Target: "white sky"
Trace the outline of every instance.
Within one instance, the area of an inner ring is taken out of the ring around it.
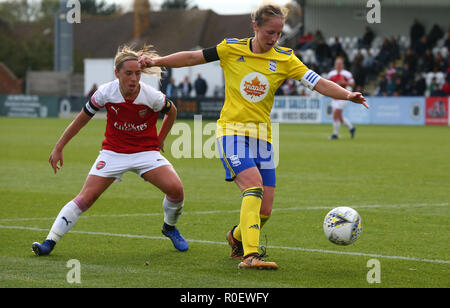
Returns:
[[[222,15],[231,14],[245,14],[250,13],[259,6],[262,0],[190,0],[191,5],[197,5],[201,9],[211,9],[217,13]],[[113,2],[119,4],[123,4],[123,5],[127,11],[132,6],[133,0],[105,0],[108,2]],[[150,3],[154,6],[158,8],[164,0],[150,0]],[[290,0],[273,0],[281,5],[284,5],[292,1]]]

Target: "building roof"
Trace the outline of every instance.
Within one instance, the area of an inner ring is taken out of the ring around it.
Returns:
[[[219,43],[226,37],[234,37],[243,38],[252,36],[251,20],[249,15],[219,15],[211,10],[203,10],[194,9],[190,10],[176,10],[156,11],[150,13],[150,27],[139,39],[133,39],[133,23],[134,13],[128,13],[117,16],[95,16],[83,18],[80,24],[74,24],[74,46],[76,51],[87,57],[96,58],[109,58],[113,57],[119,46],[126,43],[135,43],[139,46],[146,44],[153,45],[160,55],[164,55],[178,51],[202,48],[213,46]]]

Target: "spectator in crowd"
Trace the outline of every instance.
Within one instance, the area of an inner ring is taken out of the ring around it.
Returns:
[[[396,89],[396,80],[395,75],[394,77],[389,80],[388,79],[387,86],[387,96],[393,96]]]
[[[196,91],[196,96],[200,97],[204,97],[207,91],[208,86],[206,80],[202,78],[201,74],[199,73],[198,72],[197,78],[194,83],[195,93]]]
[[[312,47],[312,42],[314,37],[310,31],[306,31],[304,35],[301,37],[297,46],[297,49],[304,50],[311,49]]]
[[[434,56],[430,48],[426,49],[425,54],[420,60],[419,58],[419,64],[418,71],[429,72],[433,71],[435,65],[435,61]]]
[[[378,93],[377,96],[387,96],[388,94],[388,88],[387,90],[388,83],[387,75],[383,74],[379,83]]]
[[[166,93],[167,97],[171,98],[175,98],[178,97],[178,90],[176,84],[175,86],[175,82],[174,78],[170,78],[170,82],[167,84]]]
[[[336,58],[342,56],[343,52],[344,54],[345,52],[340,42],[339,41],[338,37],[335,37],[333,42],[330,47],[332,60],[334,62]]]
[[[375,63],[375,59],[371,52],[368,50],[367,49],[367,53],[362,62],[366,76],[366,78],[369,77],[369,78],[376,74],[378,72],[377,70],[377,66]]]
[[[399,96],[403,95],[404,91],[404,86],[402,82],[402,78],[399,76],[397,77],[395,77],[395,85],[394,92],[393,96]]]
[[[383,41],[381,48],[376,58],[376,60],[382,63],[388,63],[391,61],[395,61],[397,58],[396,54],[398,53],[398,46],[392,45],[391,40],[387,38],[386,37]]]
[[[414,18],[413,24],[410,29],[410,36],[411,48],[415,49],[416,45],[425,33],[425,28],[422,23],[421,24],[417,18],[415,20]]]
[[[181,94],[181,96],[185,97],[189,97],[192,90],[192,85],[189,80],[189,77],[187,76],[186,75],[184,79],[179,85],[179,90]]]
[[[426,81],[423,75],[421,74],[420,73],[415,83],[413,91],[413,95],[419,96],[423,96],[425,95],[426,87]]]
[[[373,39],[375,38],[375,35],[373,31],[370,27],[367,26],[365,29],[365,32],[363,36],[359,41],[359,45],[358,43],[360,49],[364,48],[368,49],[371,48]]]
[[[441,27],[437,24],[434,24],[431,29],[428,35],[428,43],[430,47],[434,47],[439,40],[444,36],[444,32]]]
[[[433,77],[431,80],[430,84],[428,86],[428,90],[430,94],[432,92],[435,91],[437,83],[436,77]]]
[[[325,39],[321,31],[319,30],[317,30],[314,35],[312,41],[313,47],[312,45],[313,50],[319,43],[320,42],[323,40],[325,41]]]
[[[328,68],[331,64],[332,62],[332,58],[331,49],[323,38],[317,43],[315,53],[317,64],[318,62],[319,67],[322,66],[322,68]]]
[[[425,35],[422,36],[422,37],[417,43],[414,50],[416,54],[418,57],[422,57],[425,53],[426,49],[430,48],[431,47],[428,42],[428,37]]]
[[[359,51],[353,62],[351,70],[355,81],[355,86],[361,86],[361,87],[365,85],[366,77],[365,70],[363,66],[363,56]]]
[[[442,57],[442,54],[438,52],[435,57],[432,70],[435,72],[445,72],[447,71],[447,67],[448,61]]]
[[[414,82],[415,78],[415,72],[412,70],[411,69],[407,63],[405,63],[402,68],[402,76],[401,74],[402,79],[402,83],[404,86],[409,83],[410,83],[410,81]]]
[[[446,76],[446,80],[442,87],[442,89],[446,96],[450,96],[450,73],[447,73]]]
[[[447,32],[447,37],[445,41],[444,46],[448,48],[449,51],[450,49],[450,25]]]
[[[408,63],[409,67],[414,71],[416,71],[418,60],[417,56],[416,55],[413,50],[409,48],[409,49],[406,50],[406,54],[405,54],[403,63]]]
[[[386,77],[388,81],[392,80],[394,77],[396,73],[396,68],[394,62],[391,62],[390,61],[389,66],[386,72]]]
[[[435,83],[430,86],[430,96],[433,97],[441,97],[446,96],[446,93],[440,88],[439,84]]]

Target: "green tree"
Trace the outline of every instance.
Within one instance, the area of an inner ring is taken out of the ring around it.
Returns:
[[[185,10],[191,8],[190,1],[191,0],[166,0],[162,3],[161,8],[161,9],[165,10],[172,9],[183,9]]]
[[[120,6],[116,4],[112,3],[113,4],[109,4],[104,0],[79,0],[81,5],[81,11],[82,13],[86,13],[92,15],[110,15],[115,14],[120,12]]]

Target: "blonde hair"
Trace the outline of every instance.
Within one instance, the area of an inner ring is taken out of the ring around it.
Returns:
[[[288,13],[287,9],[272,1],[263,1],[259,8],[254,11],[251,15],[252,21],[257,23],[258,26],[261,26],[268,20],[272,17],[281,17],[284,21],[286,18]]]
[[[154,47],[151,45],[145,45],[141,50],[135,51],[133,46],[123,45],[119,47],[114,59],[114,68],[118,71],[120,70],[124,62],[132,60],[134,61],[138,61],[139,57],[145,55],[151,58],[155,58],[159,57],[155,50],[151,49]],[[155,75],[160,81],[162,71],[160,67],[149,67],[142,69],[142,73],[146,74]]]

